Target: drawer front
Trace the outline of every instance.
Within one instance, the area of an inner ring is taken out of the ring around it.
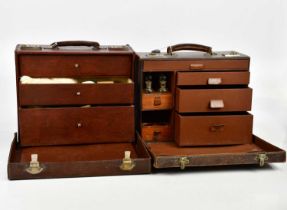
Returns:
[[[171,93],[153,93],[149,94],[142,94],[142,110],[160,110],[171,109],[173,106],[173,98]]]
[[[177,75],[177,85],[229,85],[245,85],[249,84],[250,73],[246,71],[247,72],[178,72]]]
[[[101,55],[64,55],[22,55],[19,57],[20,65],[20,75],[25,75],[33,77],[75,77],[98,76],[130,76],[132,71],[132,55],[111,55],[107,56]]]
[[[166,125],[146,124],[148,125],[143,125],[142,130],[142,139],[146,141],[168,141],[172,139],[171,130],[171,129],[170,125]]]
[[[230,59],[226,60],[222,59],[218,60],[207,60],[203,59],[201,60],[186,60],[154,61],[146,61],[145,60],[143,69],[146,71],[157,70],[157,71],[162,70],[162,71],[173,70],[194,71],[219,71],[217,70],[226,71],[231,71],[235,70],[248,71],[249,69],[249,59]]]
[[[177,144],[180,146],[195,146],[218,145],[247,144],[252,142],[252,125],[253,119],[252,115],[247,114],[245,115],[234,115],[212,116],[183,116],[176,114],[176,132],[175,136]]]
[[[53,145],[76,144],[101,143],[130,142],[134,140],[134,106],[108,106],[106,107],[80,108],[42,108],[20,109],[19,112],[19,119],[20,141],[22,146],[34,146]]]
[[[176,110],[181,113],[188,112],[216,112],[239,111],[247,111],[251,110],[252,96],[252,89],[248,88],[228,89],[185,89],[177,88],[176,101]]]
[[[19,100],[21,106],[26,105],[75,105],[98,104],[133,104],[134,94],[134,83],[129,83],[123,84],[117,83],[119,84],[51,84],[19,84]]]

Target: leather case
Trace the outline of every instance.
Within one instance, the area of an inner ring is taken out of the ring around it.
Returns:
[[[165,168],[178,167],[182,169],[186,167],[249,164],[258,164],[262,166],[267,162],[283,162],[287,159],[285,151],[257,137],[252,134],[253,117],[250,113],[252,102],[252,89],[248,86],[250,77],[249,68],[250,58],[242,53],[231,51],[212,51],[211,47],[195,44],[178,44],[167,48],[167,52],[161,52],[157,50],[150,52],[138,53],[137,89],[138,95],[137,113],[138,119],[137,129],[141,135],[153,159],[153,167],[158,168]]]
[[[11,148],[8,166],[8,179],[50,178],[107,175],[119,175],[149,173],[151,169],[150,157],[139,136],[135,133],[134,78],[134,64],[135,54],[131,47],[127,45],[120,46],[100,45],[96,42],[78,41],[55,42],[50,45],[18,45],[15,52],[16,64],[16,76],[18,111],[18,136],[16,133]]]

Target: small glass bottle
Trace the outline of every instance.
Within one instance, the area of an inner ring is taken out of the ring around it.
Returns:
[[[145,89],[146,93],[152,93],[153,92],[152,85],[152,75],[149,74],[145,76]]]
[[[167,76],[163,74],[162,73],[159,77],[159,83],[160,85],[159,92],[164,93],[162,92],[167,92],[168,91],[167,88]]]

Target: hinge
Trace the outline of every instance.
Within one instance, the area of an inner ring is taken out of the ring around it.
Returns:
[[[43,167],[41,167],[39,162],[38,159],[38,154],[32,154],[31,156],[31,160],[28,168],[26,168],[26,172],[27,172],[34,175],[34,174],[38,174],[42,172],[43,171]]]
[[[187,157],[180,157],[179,160],[180,169],[183,170],[184,170],[187,164],[189,164],[190,161],[189,160]]]
[[[262,154],[258,154],[255,159],[257,161],[259,161],[259,166],[262,167],[263,167],[268,159],[268,156],[264,153],[260,153]]]

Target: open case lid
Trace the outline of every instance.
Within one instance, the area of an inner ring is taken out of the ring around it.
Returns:
[[[241,145],[221,146],[195,147],[179,147],[173,142],[150,142],[146,143],[147,148],[152,156],[154,161],[153,166],[156,168],[174,168],[178,167],[182,169],[186,167],[207,166],[237,165],[257,164],[263,167],[265,163],[280,162],[286,162],[286,152],[279,148],[253,135],[253,143]]]
[[[79,145],[59,146],[24,147],[20,147],[16,140],[17,138],[17,134],[15,134],[11,147],[8,162],[8,177],[10,180],[25,179],[52,178],[76,177],[93,176],[118,175],[125,175],[151,173],[151,162],[150,157],[138,134],[136,143],[124,143],[102,144]]]

